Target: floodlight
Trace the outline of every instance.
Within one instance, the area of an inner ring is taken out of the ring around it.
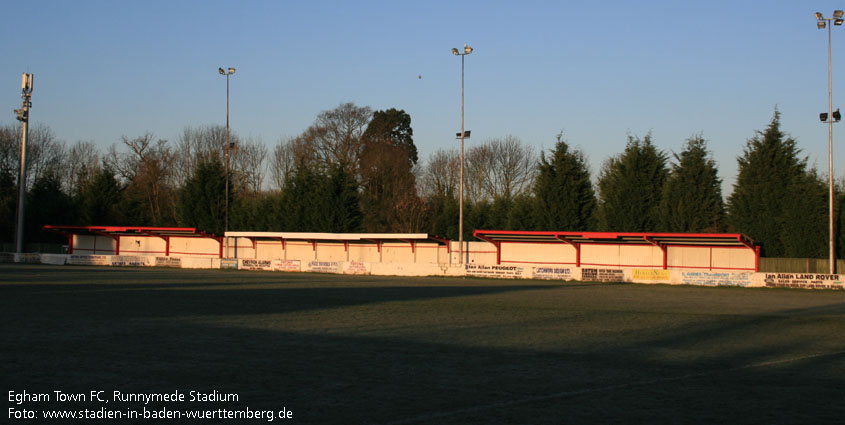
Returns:
[[[459,55],[459,52],[457,48],[452,48],[451,51],[454,55]]]
[[[836,18],[843,18],[843,10],[835,10],[833,15],[835,19]]]
[[[839,18],[834,20],[834,25],[839,26],[843,24],[843,19]]]
[[[221,75],[225,75],[225,70],[224,72],[223,68],[219,68],[219,72]]]
[[[235,72],[235,68],[230,67],[229,69],[228,67],[228,74],[234,74]]]
[[[832,116],[834,120],[838,122],[839,121],[841,120],[841,115],[838,107],[837,110],[832,113]]]
[[[819,115],[821,123],[822,122],[827,122],[828,117],[828,113],[820,113]]]
[[[464,50],[465,54],[469,54],[472,53],[473,49],[473,48],[465,44],[464,46]]]
[[[823,19],[823,15],[819,12],[817,12],[816,11],[815,16],[817,20],[821,20]]]
[[[817,25],[818,29],[822,29],[826,28],[826,22],[827,21],[821,20],[817,22]]]

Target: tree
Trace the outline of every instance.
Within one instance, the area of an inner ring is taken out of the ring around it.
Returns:
[[[271,159],[270,170],[272,181],[275,188],[279,190],[283,189],[287,180],[295,171],[297,164],[295,145],[295,139],[291,138],[280,138],[273,151],[273,155]]]
[[[76,215],[71,198],[63,192],[58,174],[54,173],[47,173],[41,175],[33,184],[32,188],[27,195],[27,203],[25,211],[25,235],[24,240],[28,242],[64,242],[61,238],[57,239],[55,235],[47,234],[41,230],[44,225],[70,225],[75,224]]]
[[[181,187],[193,174],[199,162],[217,160],[221,162],[225,161],[224,155],[227,138],[227,127],[220,125],[208,125],[196,128],[186,127],[178,138],[173,160],[175,165],[172,179],[175,187]],[[238,144],[239,138],[236,133],[230,132],[230,143]]]
[[[267,147],[259,141],[255,141],[248,139],[235,146],[230,157],[230,184],[234,183],[238,185],[238,192],[255,196],[260,192],[262,187],[265,173],[264,163],[268,153]]]
[[[659,207],[663,188],[668,172],[666,166],[667,156],[652,144],[650,133],[642,139],[629,135],[625,151],[620,155],[606,161],[598,179],[599,199],[597,212],[599,229],[607,231],[646,232],[656,231],[660,226]]]
[[[342,163],[347,172],[354,175],[358,167],[361,150],[361,138],[372,116],[372,110],[368,107],[359,107],[350,102],[341,104],[334,109],[321,112],[314,123],[298,137],[297,150],[302,161],[307,161],[309,167],[316,166],[325,170]]]
[[[459,152],[457,148],[447,150],[439,149],[429,156],[428,160],[420,172],[420,176],[418,180],[422,196],[427,199],[448,196],[454,196],[459,191],[459,165],[460,159]]]
[[[356,232],[361,230],[362,218],[358,202],[357,185],[352,177],[346,172],[346,168],[339,164],[331,169],[328,175],[314,168],[306,166],[299,167],[291,178],[287,180],[281,195],[276,198],[275,216],[271,223],[271,230],[277,231],[328,232]]]
[[[671,232],[719,232],[724,230],[724,204],[721,191],[721,183],[715,162],[709,155],[704,138],[699,134],[687,139],[683,152],[674,155],[677,163],[672,165],[671,170],[667,178],[660,204],[660,230]]]
[[[594,214],[596,206],[595,194],[593,190],[589,172],[583,152],[570,147],[563,139],[562,134],[558,134],[555,149],[550,152],[550,158],[542,153],[534,186],[536,205],[535,223],[542,230],[564,230],[569,231],[590,230],[594,228]]]
[[[110,167],[106,166],[98,169],[85,185],[80,188],[77,200],[79,219],[83,225],[119,225],[123,224],[124,219],[119,209],[122,189]]]
[[[0,242],[13,242],[15,237],[15,222],[17,203],[18,186],[16,184],[14,175],[8,171],[0,169],[0,216],[7,218],[0,222]]]
[[[401,110],[391,109],[386,111],[376,111],[370,124],[364,133],[359,167],[362,186],[361,199],[361,206],[364,217],[364,229],[369,232],[391,232],[410,231],[419,226],[419,219],[423,203],[416,194],[416,182],[412,169],[417,160],[417,151],[413,141],[410,115]]]
[[[465,172],[469,199],[474,202],[504,198],[512,199],[529,189],[536,173],[536,157],[532,149],[513,136],[509,135],[502,138],[491,139],[469,149],[466,156]]]
[[[90,181],[100,171],[100,156],[96,145],[91,141],[79,141],[70,147],[66,160],[67,164],[63,169],[64,173],[62,177],[67,193],[75,197]]]
[[[160,226],[176,223],[177,190],[172,186],[175,157],[166,140],[159,139],[156,142],[151,132],[133,139],[123,136],[123,144],[130,150],[126,154],[118,153],[114,146],[107,159],[106,163],[120,174],[126,183],[123,207],[126,212],[126,217],[132,224]]]
[[[414,144],[413,137],[413,130],[411,126],[411,117],[403,110],[399,110],[392,108],[387,110],[374,112],[372,118],[367,126],[362,138],[365,148],[367,143],[371,144],[375,142],[380,143],[386,143],[399,148],[405,153],[405,156],[411,166],[415,165],[418,160],[417,148]]]
[[[784,251],[783,256],[797,258],[827,258],[829,254],[829,191],[829,187],[825,178],[812,169],[796,177],[789,189],[789,200],[783,203],[783,210],[785,227],[782,236]]]
[[[788,223],[784,211],[784,205],[796,200],[791,197],[794,184],[802,179],[806,171],[806,158],[800,159],[796,141],[780,130],[780,113],[776,108],[773,117],[765,131],[757,131],[755,136],[747,141],[743,155],[737,158],[739,169],[737,178],[727,203],[728,221],[733,230],[745,234],[761,244],[764,255],[772,257],[785,256],[787,252],[784,243],[784,233],[792,230],[793,223]]]
[[[200,230],[217,235],[223,235],[226,210],[225,172],[223,164],[218,160],[214,159],[209,161],[203,161],[198,164],[192,176],[181,189],[178,205],[179,223],[184,226],[195,227]],[[233,186],[229,185],[229,200],[233,201],[232,190]],[[235,209],[234,205],[230,205],[230,210]]]

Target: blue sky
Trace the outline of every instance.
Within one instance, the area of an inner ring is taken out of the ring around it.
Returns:
[[[845,3],[778,1],[636,2],[500,1],[383,1],[17,1],[3,0],[0,36],[0,97],[8,108],[0,124],[12,123],[20,100],[20,74],[35,73],[32,122],[47,124],[64,141],[93,140],[102,148],[146,132],[174,141],[184,127],[225,123],[225,79],[216,72],[218,67],[238,68],[231,80],[231,125],[241,136],[259,139],[272,148],[282,136],[297,136],[323,111],[349,101],[376,109],[399,108],[411,114],[416,144],[423,159],[436,149],[453,147],[460,122],[460,60],[449,51],[468,42],[476,51],[466,58],[466,128],[473,131],[470,144],[511,134],[538,148],[551,149],[558,131],[587,154],[594,175],[604,160],[623,151],[628,133],[641,137],[650,131],[658,148],[677,153],[687,137],[702,132],[717,162],[728,195],[736,174],[736,160],[747,140],[769,123],[776,105],[782,113],[782,128],[796,139],[810,163],[827,173],[827,127],[818,121],[818,113],[827,110],[827,31],[817,30],[813,11],[830,15]],[[833,29],[834,108],[845,105],[845,28]],[[845,164],[845,146],[840,143],[845,127],[834,127],[834,167]]]

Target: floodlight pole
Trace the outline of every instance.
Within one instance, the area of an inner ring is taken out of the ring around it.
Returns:
[[[834,241],[834,198],[833,155],[833,124],[834,120],[832,114],[832,70],[831,25],[827,25],[828,29],[828,53],[829,59],[828,63],[829,85],[829,116],[828,120],[829,128],[829,274],[835,274],[836,268]]]
[[[16,231],[16,254],[22,254],[24,246],[24,230],[25,208],[26,182],[26,144],[28,132],[29,108],[32,106],[31,101],[31,94],[33,90],[33,74],[25,73],[22,76],[22,108],[14,111],[21,122],[20,166],[18,183],[19,187],[18,194],[17,224]]]
[[[225,257],[229,259],[229,241],[225,234],[228,230],[229,202],[229,180],[230,158],[230,147],[231,149],[230,136],[229,109],[229,76],[235,73],[235,68],[230,67],[226,70],[219,68],[219,74],[226,76],[226,143],[224,148],[225,166],[225,201],[224,224],[224,233]]]
[[[839,26],[843,23],[843,12],[840,10],[836,10],[833,18],[824,18],[821,13],[816,13],[817,23],[817,27],[820,29],[828,28],[828,61],[829,109],[827,117],[827,121],[829,128],[829,274],[835,274],[836,270],[836,264],[834,232],[834,191],[833,158],[833,124],[835,120],[833,116],[832,99],[832,55],[831,24]]]
[[[466,135],[464,128],[464,72],[465,56],[471,53],[474,50],[465,43],[463,53],[460,53],[457,48],[452,48],[452,53],[461,57],[461,129],[459,134],[460,140],[460,173],[459,206],[459,264],[463,264],[464,260],[463,224],[463,213],[464,173],[464,139]]]

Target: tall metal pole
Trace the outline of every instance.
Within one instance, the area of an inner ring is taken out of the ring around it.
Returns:
[[[829,59],[828,63],[829,67],[829,113],[828,117],[829,129],[829,273],[834,275],[836,266],[834,244],[834,196],[833,157],[833,129],[832,90],[832,70],[831,27],[830,22],[828,22],[828,53]]]
[[[229,180],[230,158],[230,147],[231,149],[230,136],[229,109],[229,76],[235,73],[235,68],[230,67],[225,70],[223,68],[219,68],[218,72],[226,77],[226,138],[224,150],[225,162],[225,202],[224,223],[224,240],[225,254],[226,258],[229,258],[229,239],[225,235],[228,230],[229,200]]]
[[[225,254],[226,258],[229,258],[229,241],[225,234],[228,230],[229,200],[229,167],[230,145],[229,107],[229,72],[226,76],[226,144],[224,149],[225,153],[225,203],[224,226]]]
[[[16,241],[16,253],[23,254],[24,240],[25,197],[26,189],[26,144],[28,132],[28,120],[23,120],[21,126],[20,163],[18,183],[19,183],[19,190],[17,216]]]
[[[462,53],[456,48],[452,48],[452,54],[461,56],[461,130],[459,134],[460,142],[460,167],[459,212],[459,264],[464,264],[463,222],[463,212],[464,172],[464,138],[468,137],[467,133],[464,129],[464,81],[465,55],[472,53],[473,49],[465,44]]]
[[[15,111],[17,118],[21,123],[20,165],[18,183],[19,187],[18,194],[17,224],[16,231],[16,254],[22,254],[24,247],[24,230],[25,208],[26,180],[26,144],[28,133],[28,127],[29,109],[31,106],[31,95],[33,88],[33,74],[24,73],[22,76],[22,108]]]
[[[463,264],[464,259],[463,224],[463,212],[464,174],[464,139],[465,135],[464,128],[464,64],[465,54],[461,56],[461,118],[460,141],[460,178],[459,201],[459,251],[460,257],[459,264]]]

